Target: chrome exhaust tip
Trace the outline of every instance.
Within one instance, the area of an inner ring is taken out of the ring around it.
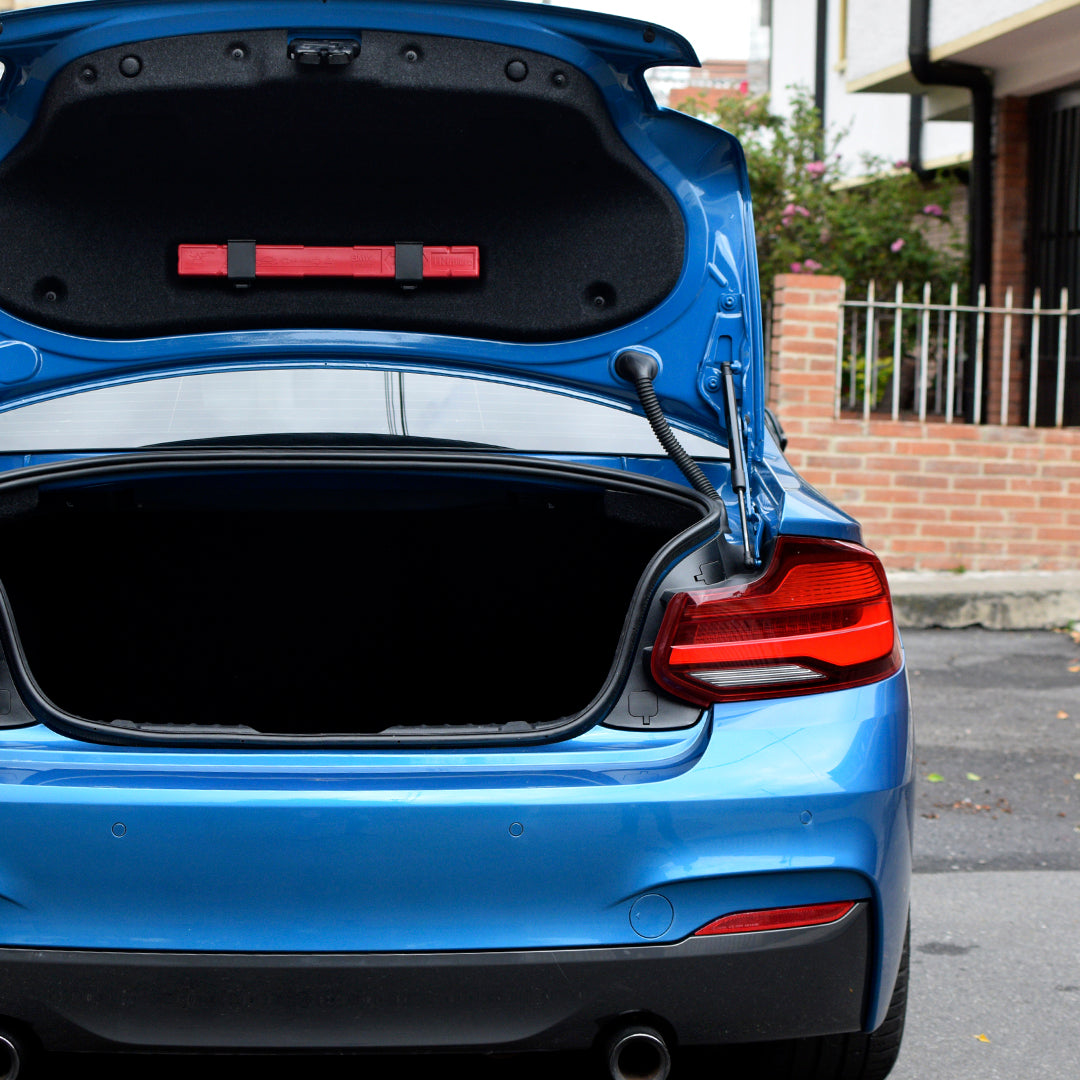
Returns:
[[[611,1080],[667,1080],[671,1069],[671,1054],[663,1036],[653,1028],[643,1027],[627,1027],[615,1033],[608,1042],[607,1062]]]
[[[16,1038],[8,1034],[0,1033],[0,1080],[17,1080],[21,1071],[23,1059],[20,1043]]]

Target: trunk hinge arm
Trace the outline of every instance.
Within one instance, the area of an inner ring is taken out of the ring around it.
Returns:
[[[757,530],[760,523],[750,500],[746,435],[739,404],[736,377],[745,370],[744,354],[748,354],[749,342],[745,297],[729,290],[721,296],[716,315],[699,371],[698,382],[699,391],[723,420],[727,435],[732,488],[738,502],[744,563],[749,567],[757,566]]]
[[[746,461],[741,420],[736,401],[734,381],[731,363],[726,361],[721,366],[721,375],[727,424],[732,487],[738,500],[744,562],[749,568],[757,564],[751,541],[747,500],[748,495]]]

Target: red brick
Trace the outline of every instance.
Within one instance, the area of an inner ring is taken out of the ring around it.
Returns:
[[[953,509],[949,516],[949,521],[960,522],[1004,522],[1006,518],[1006,511],[998,509],[970,509],[958,507]],[[976,496],[972,496],[973,501]]]
[[[1035,525],[1054,525],[1061,522],[1062,516],[1059,512],[1048,510],[1016,510],[1010,515],[1010,519],[1019,523]]]
[[[983,475],[975,476],[957,476],[952,479],[953,488],[960,490],[972,490],[980,493],[989,491],[994,492],[1006,492],[1009,482],[1003,477],[987,477]]]
[[[932,527],[921,529],[921,535],[950,539],[969,539],[974,540],[976,536],[976,526],[972,525],[948,524],[933,523]]]
[[[919,438],[924,432],[924,425],[902,421],[872,419],[870,426],[870,432],[873,436],[913,438]]]
[[[948,488],[950,482],[948,476],[898,473],[894,475],[894,483],[898,486],[911,487],[926,492],[932,490],[944,490]]]
[[[925,538],[917,538],[915,539],[898,539],[891,545],[893,550],[901,553],[930,554],[941,554],[945,552],[947,547],[944,541]]]
[[[1017,493],[1005,493],[986,491],[979,494],[979,505],[990,507],[1025,509],[1034,509],[1037,503],[1038,495],[1025,495]]]
[[[955,475],[969,475],[981,473],[980,463],[959,459],[951,458],[946,460],[932,460],[926,461],[924,467],[928,472],[943,473]]]
[[[918,569],[923,570],[948,571],[966,567],[961,558],[955,555],[947,555],[945,556],[927,556],[920,559]]]
[[[948,457],[953,451],[953,444],[944,440],[924,440],[898,439],[895,443],[895,453],[923,457]]]
[[[892,520],[882,530],[891,538],[900,536],[909,537],[917,535],[918,531],[918,525],[914,522]]]
[[[998,461],[988,461],[983,466],[984,471],[987,476],[1001,476],[1026,477],[1030,475],[1030,467],[1021,463]]]
[[[1080,500],[1063,496],[1057,496],[1045,494],[1038,494],[1038,504],[1039,508],[1045,510],[1074,511],[1080,509]]]
[[[897,520],[907,520],[919,522],[929,522],[934,523],[946,521],[948,512],[945,508],[922,505],[913,506],[909,505],[897,506],[893,509],[893,518]]]
[[[923,502],[929,504],[939,504],[954,507],[974,506],[976,502],[976,494],[966,492],[927,490],[923,495]]]
[[[857,468],[851,471],[846,470],[837,476],[839,482],[856,485],[868,484],[892,486],[893,482],[893,476],[890,472],[866,468]]]
[[[983,525],[977,527],[977,535],[982,539],[1001,541],[1030,541],[1033,537],[1034,530],[1029,526],[1019,525],[1004,525],[998,524],[993,526]]]
[[[986,458],[1005,459],[1009,457],[1010,450],[1009,446],[979,441],[969,445],[965,450],[965,454],[974,458]]]
[[[810,454],[805,458],[809,467],[831,468],[835,470],[844,469],[855,469],[859,467],[861,461],[858,457],[833,453],[824,454]]]

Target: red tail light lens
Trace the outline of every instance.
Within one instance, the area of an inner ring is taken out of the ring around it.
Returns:
[[[750,584],[678,593],[669,603],[651,656],[652,675],[670,693],[699,704],[811,693],[867,684],[899,671],[901,659],[886,576],[879,560],[868,550],[856,544],[822,539],[781,537],[765,575]]]

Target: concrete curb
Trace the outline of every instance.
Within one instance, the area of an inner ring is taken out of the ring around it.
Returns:
[[[1052,629],[1080,623],[1080,571],[1052,572],[1035,571],[1018,573],[968,572],[962,574],[899,571],[888,574],[897,619],[901,628],[960,628],[970,626],[1009,630]]]

